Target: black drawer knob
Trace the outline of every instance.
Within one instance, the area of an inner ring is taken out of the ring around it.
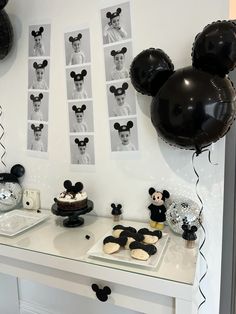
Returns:
[[[96,297],[102,302],[104,302],[108,300],[108,295],[112,294],[111,293],[111,289],[107,286],[103,287],[105,288],[100,289],[97,284],[92,284],[92,290],[96,293]]]

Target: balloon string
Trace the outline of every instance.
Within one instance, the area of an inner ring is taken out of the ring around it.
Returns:
[[[1,162],[4,166],[5,168],[6,166],[6,165],[3,159],[6,154],[6,149],[4,145],[2,144],[2,140],[5,133],[5,130],[1,122],[0,123],[1,132],[0,137],[0,145],[3,151],[3,152],[0,158],[1,158]],[[3,111],[2,113],[2,107],[0,104],[0,120],[2,116]]]
[[[194,172],[197,178],[195,185],[196,194],[201,205],[199,216],[199,224],[203,231],[203,238],[201,243],[199,247],[199,252],[205,264],[205,270],[199,281],[198,289],[203,299],[201,303],[199,304],[198,308],[198,312],[203,304],[206,302],[206,296],[205,296],[201,287],[201,284],[203,280],[206,276],[208,271],[208,264],[206,259],[202,251],[204,245],[206,241],[206,231],[203,225],[201,215],[202,217],[203,207],[203,202],[199,194],[198,193],[198,186],[200,179],[200,177],[198,173],[194,164],[195,159],[199,154],[199,152],[197,151],[193,153],[192,158],[192,164]],[[211,158],[211,153],[209,149],[205,149],[200,152],[208,152],[208,161],[213,165],[217,165],[217,163],[212,163]]]

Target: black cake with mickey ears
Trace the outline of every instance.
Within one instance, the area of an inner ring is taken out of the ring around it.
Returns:
[[[70,180],[67,180],[65,181],[64,182],[64,186],[66,190],[61,193],[60,194],[58,198],[54,198],[54,200],[58,207],[59,208],[63,210],[71,210],[75,209],[76,210],[86,208],[87,206],[88,199],[87,198],[87,193],[83,191],[83,184],[80,182],[76,182],[74,186]]]

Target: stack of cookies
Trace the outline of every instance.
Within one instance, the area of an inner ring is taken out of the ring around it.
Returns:
[[[112,235],[106,237],[103,241],[103,249],[104,253],[108,254],[112,254],[120,251],[121,250],[125,249],[130,251],[130,256],[135,259],[145,261],[149,259],[153,255],[157,252],[157,248],[154,244],[162,237],[162,232],[159,230],[152,231],[146,228],[143,228],[137,231],[136,229],[130,226],[127,227],[122,225],[115,225],[113,229]]]

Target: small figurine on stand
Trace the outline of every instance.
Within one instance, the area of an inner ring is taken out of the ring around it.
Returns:
[[[167,190],[163,190],[163,192],[157,191],[152,187],[149,189],[149,193],[152,199],[152,204],[149,205],[148,208],[151,212],[150,218],[150,222],[149,222],[151,227],[156,229],[161,230],[164,228],[164,223],[166,220],[166,208],[164,204],[166,198],[169,198],[170,196],[169,192]]]
[[[119,221],[121,218],[122,212],[121,207],[122,209],[122,205],[120,204],[115,205],[113,202],[111,205],[112,210],[111,213],[113,216],[113,220],[115,221]]]
[[[189,248],[194,248],[195,246],[195,241],[197,238],[196,233],[198,229],[195,225],[191,226],[190,227],[189,223],[186,218],[184,218],[182,227],[183,231],[182,238],[185,239],[186,247]]]

